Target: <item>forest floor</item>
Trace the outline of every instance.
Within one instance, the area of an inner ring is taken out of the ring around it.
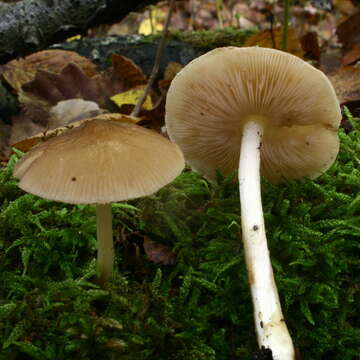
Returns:
[[[85,113],[108,111],[130,114],[148,80],[140,68],[122,56],[113,56],[106,70],[98,70],[90,60],[58,52],[50,63],[39,53],[7,65],[2,70],[2,80],[14,95],[16,111],[0,121],[0,360],[69,360],[116,360],[235,360],[266,359],[268,355],[257,352],[252,307],[241,239],[239,191],[235,173],[225,177],[219,174],[216,183],[211,183],[188,167],[170,184],[148,197],[112,204],[115,254],[115,268],[112,281],[104,287],[97,285],[95,208],[90,205],[72,205],[46,200],[22,191],[11,173],[22,152],[10,148],[14,145],[23,152],[49,137],[49,130],[66,126],[84,113],[82,106],[67,118],[54,113],[53,108],[58,102],[72,98],[72,90],[59,96],[57,90],[64,89],[69,81],[84,100],[97,101],[98,109],[85,109]],[[360,262],[359,258],[360,220],[360,7],[355,1],[343,0],[306,3],[292,6],[287,51],[299,56],[325,72],[333,84],[343,110],[343,118],[339,132],[340,150],[336,161],[328,171],[315,180],[305,179],[274,186],[262,178],[262,191],[265,220],[273,267],[286,321],[299,356],[303,360],[356,360],[360,353]],[[174,37],[203,48],[225,45],[274,47],[280,49],[283,36],[283,7],[266,1],[218,1],[194,0],[178,2],[169,27]],[[163,28],[168,6],[165,2],[139,13],[131,14],[120,23],[89,30],[86,39],[112,35],[152,35]],[[156,82],[140,115],[139,124],[163,133],[165,96],[171,81],[184,64],[171,61]],[[50,137],[64,130],[55,130]]]

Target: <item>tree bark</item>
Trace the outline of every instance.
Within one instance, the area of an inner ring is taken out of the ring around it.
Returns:
[[[89,28],[101,24],[119,21],[131,11],[134,11],[148,4],[155,3],[160,0],[26,0],[11,4],[0,4],[0,64],[8,61],[13,58],[26,55],[43,49],[56,42],[60,42],[67,38],[76,34],[83,33]]]

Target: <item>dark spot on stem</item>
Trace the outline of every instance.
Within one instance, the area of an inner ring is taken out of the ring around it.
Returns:
[[[310,145],[311,144],[307,141],[306,140],[306,145]]]
[[[256,225],[254,225],[253,228],[254,231],[256,231],[260,228]]]
[[[274,359],[272,353],[271,349],[267,348],[265,348],[262,344],[261,348],[256,351],[253,355],[253,360],[272,360]]]
[[[71,180],[72,181],[76,181],[76,177],[72,177]]]
[[[260,327],[263,328],[264,326],[263,325],[263,321],[260,321]]]

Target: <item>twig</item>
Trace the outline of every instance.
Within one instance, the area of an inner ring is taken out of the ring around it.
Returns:
[[[287,51],[288,39],[288,30],[289,16],[290,4],[291,0],[284,0],[284,15],[283,34],[281,48],[283,51]]]
[[[151,31],[151,34],[154,34],[155,32],[155,28],[153,14],[153,9],[152,5],[150,5],[148,10],[149,14],[149,18]]]
[[[195,13],[195,0],[190,0],[191,3],[190,4],[191,8],[190,13],[190,17],[188,26],[188,30],[194,30]]]
[[[224,27],[222,15],[223,4],[222,0],[216,0],[216,9],[219,25],[219,26],[222,30]]]
[[[272,44],[272,48],[276,49],[277,48],[275,39],[274,30],[274,15],[272,11],[270,11],[270,15],[269,13],[268,18],[270,22],[270,31]]]
[[[141,110],[141,108],[147,97],[153,84],[159,70],[160,65],[160,61],[164,46],[172,13],[174,6],[175,0],[169,0],[169,8],[165,24],[162,33],[160,41],[157,50],[155,58],[154,65],[147,84],[141,97],[131,113],[131,116],[137,117]]]

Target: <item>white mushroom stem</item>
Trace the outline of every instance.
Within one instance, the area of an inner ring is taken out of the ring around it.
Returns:
[[[114,252],[112,230],[112,215],[111,202],[106,204],[97,204],[96,207],[97,235],[98,252],[97,255],[97,263],[99,275],[99,283],[104,284],[110,280],[112,276],[114,259]]]
[[[259,347],[271,348],[274,360],[294,360],[295,356],[293,344],[284,320],[271,265],[265,230],[261,198],[260,179],[260,151],[262,142],[263,128],[260,120],[252,119],[244,125],[239,164],[239,183],[241,207],[241,215],[243,239],[247,269],[253,304],[255,325]]]

